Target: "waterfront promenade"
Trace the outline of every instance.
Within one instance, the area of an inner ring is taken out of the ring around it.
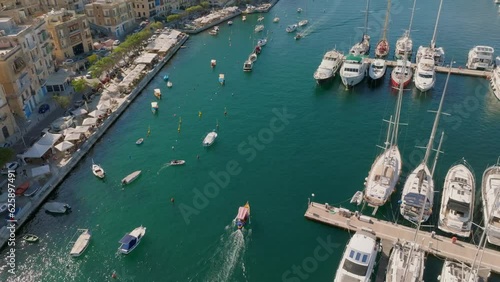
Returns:
[[[21,226],[27,222],[32,214],[37,211],[40,206],[45,200],[69,174],[77,165],[79,162],[119,117],[128,107],[136,97],[142,93],[142,91],[155,76],[165,65],[186,41],[190,37],[184,33],[172,48],[166,53],[164,57],[141,81],[124,99],[116,99],[120,102],[116,108],[102,124],[72,156],[62,167],[58,168],[52,169],[52,177],[44,184],[33,198],[24,205],[16,216],[17,223],[16,226],[16,233]],[[4,247],[8,240],[10,233],[5,226],[0,229],[0,249]]]
[[[496,273],[500,273],[500,264],[496,263],[500,260],[500,252],[484,247],[484,251],[478,252],[477,246],[460,241],[452,242],[451,238],[438,235],[434,235],[425,231],[421,231],[415,236],[415,229],[410,227],[366,216],[362,216],[356,217],[353,212],[346,209],[342,209],[331,207],[328,210],[325,205],[311,201],[304,216],[311,220],[316,221],[355,232],[358,230],[365,229],[372,231],[380,240],[385,241],[386,246],[398,241],[415,241],[419,243],[424,251],[437,257],[461,261],[471,265],[475,262],[480,264],[482,268],[487,268]]]

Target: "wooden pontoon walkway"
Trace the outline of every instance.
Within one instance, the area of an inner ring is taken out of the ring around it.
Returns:
[[[487,78],[491,77],[492,73],[492,71],[475,70],[470,70],[466,68],[457,67],[453,67],[452,69],[451,67],[451,74],[468,76],[481,77]],[[448,73],[449,69],[448,67],[444,66],[436,66],[435,68],[436,72],[444,73]],[[391,67],[395,67],[397,63],[396,61],[388,60],[386,60],[387,66]],[[412,62],[411,66],[414,70],[416,68],[416,64]],[[372,58],[367,59],[371,63],[374,59]]]
[[[390,242],[405,241],[414,241],[415,229],[394,223],[362,215],[358,218],[354,213],[346,209],[340,209],[332,207],[328,211],[323,204],[311,202],[305,214],[305,218],[337,227],[349,230],[354,232],[363,228],[373,231],[376,236],[382,240],[386,240]],[[416,240],[426,252],[438,257],[441,257],[472,264],[477,254],[477,246],[457,240],[454,244],[451,239],[452,238],[436,235],[432,237],[431,233],[424,231],[419,231]],[[481,262],[481,268],[487,268],[496,273],[500,273],[500,252],[486,248],[481,261],[481,256],[482,252],[479,252],[476,263]]]

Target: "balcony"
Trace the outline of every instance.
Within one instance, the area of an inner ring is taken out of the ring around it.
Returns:
[[[22,74],[20,78],[16,80],[16,83],[18,87],[18,91],[17,92],[21,94],[26,89],[30,86],[31,82],[31,81],[28,74],[26,72]]]
[[[26,67],[26,63],[22,57],[18,57],[18,58],[14,60],[13,66],[15,73],[19,73],[20,72]]]

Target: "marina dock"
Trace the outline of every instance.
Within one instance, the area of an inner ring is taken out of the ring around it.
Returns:
[[[492,71],[475,70],[471,70],[466,68],[456,67],[452,67],[451,70],[451,74],[457,75],[470,76],[488,78],[492,75]],[[448,73],[449,69],[448,67],[444,66],[436,66],[434,71],[441,73]],[[386,60],[386,63],[388,67],[395,67],[397,64],[397,62],[392,60]],[[411,63],[411,68],[415,70],[417,65],[415,63]],[[370,58],[368,59],[370,63],[376,59]]]
[[[311,202],[304,216],[308,219],[351,231],[355,232],[362,229],[369,230],[373,232],[382,242],[382,247],[392,246],[393,243],[399,241],[414,241],[415,233],[415,229],[410,227],[362,215],[358,217],[353,212],[343,208],[339,208],[329,207],[328,210],[324,204]],[[466,243],[459,240],[453,243],[451,238],[438,235],[434,235],[425,231],[419,231],[415,241],[420,244],[424,251],[437,257],[468,263],[471,266],[476,259],[476,264],[480,262],[480,275],[489,271],[500,273],[500,252],[486,248],[482,252],[477,252],[477,246],[472,244]],[[387,255],[390,250],[386,250],[382,252]],[[379,272],[383,271],[383,267]]]

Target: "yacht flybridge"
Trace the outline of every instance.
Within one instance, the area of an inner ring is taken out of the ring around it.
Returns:
[[[487,239],[489,243],[495,245],[500,246],[500,206],[499,202],[500,188],[500,161],[498,161],[497,164],[486,169],[483,175],[481,188],[483,205],[483,211],[484,221],[486,225],[487,232]]]
[[[465,66],[469,69],[482,70],[492,70],[494,63],[494,48],[487,46],[475,46],[469,51],[468,56],[468,60]]]

